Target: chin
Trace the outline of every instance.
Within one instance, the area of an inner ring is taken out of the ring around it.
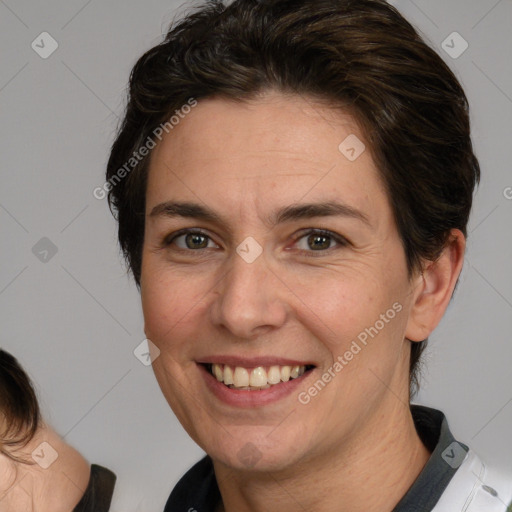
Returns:
[[[231,429],[227,428],[226,434],[220,439],[212,440],[201,446],[213,460],[238,471],[271,472],[280,472],[295,464],[304,456],[297,448],[304,446],[304,433],[284,431],[276,432],[274,427],[236,427],[236,433]],[[228,435],[228,431],[234,435]]]

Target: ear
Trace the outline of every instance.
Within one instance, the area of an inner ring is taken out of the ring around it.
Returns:
[[[450,301],[463,264],[466,241],[462,232],[457,229],[452,229],[448,238],[448,242],[438,259],[426,263],[421,274],[414,278],[413,287],[413,300],[406,330],[405,337],[412,341],[421,341],[427,338],[439,323]]]

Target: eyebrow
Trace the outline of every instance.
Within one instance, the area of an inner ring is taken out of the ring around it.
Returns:
[[[339,216],[351,218],[359,220],[371,227],[371,224],[367,216],[361,211],[348,205],[333,201],[320,203],[309,203],[285,206],[275,211],[266,219],[266,223],[272,227],[278,224],[294,220],[307,219],[316,217]],[[150,211],[150,217],[161,217],[171,218],[178,217],[198,219],[219,224],[229,224],[223,217],[212,210],[197,203],[187,202],[168,201],[157,205]]]

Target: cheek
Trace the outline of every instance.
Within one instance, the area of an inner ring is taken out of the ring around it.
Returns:
[[[141,284],[141,299],[145,325],[145,332],[148,338],[161,348],[162,339],[167,331],[169,332],[177,321],[183,307],[183,300],[180,301],[181,288],[175,280],[167,279],[163,272],[159,271],[157,267],[151,264],[151,257],[146,257],[142,267]]]
[[[303,298],[302,315],[304,319],[309,318],[312,322],[315,318],[318,324],[329,334],[328,338],[336,341],[338,336],[342,339],[355,336],[366,328],[371,326],[379,319],[379,315],[390,309],[399,296],[398,292],[393,292],[389,287],[389,283],[379,283],[370,276],[356,275],[358,276],[339,275],[333,274],[317,277],[309,283],[303,280],[302,289],[297,289],[297,295]]]
[[[193,331],[199,325],[201,318],[205,319],[205,301],[209,288],[207,276],[198,277],[193,275],[189,272],[185,275],[177,270],[171,270],[161,267],[156,261],[153,266],[151,258],[147,257],[142,269],[141,286],[141,297],[146,336],[161,349],[174,347],[178,348],[180,341],[190,339]]]
[[[336,382],[345,389],[357,385],[360,390],[378,382],[377,378],[369,373],[371,369],[376,375],[389,375],[397,365],[403,348],[403,336],[407,320],[407,296],[406,279],[402,280],[399,268],[386,279],[376,268],[375,272],[326,276],[322,279],[317,281],[315,286],[303,282],[305,299],[301,311],[300,323],[307,327],[322,344],[328,359],[327,366],[341,359],[342,371],[336,372]]]

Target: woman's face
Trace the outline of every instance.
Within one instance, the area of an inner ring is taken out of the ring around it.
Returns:
[[[141,286],[146,335],[161,352],[152,363],[158,382],[169,404],[188,433],[213,459],[234,468],[283,469],[351,446],[378,425],[384,415],[404,407],[408,400],[409,342],[404,341],[415,290],[407,275],[405,256],[385,190],[360,130],[351,117],[301,97],[272,93],[246,104],[219,99],[201,99],[152,152],[148,181]],[[220,378],[243,388],[249,382],[261,387],[263,382],[281,382],[263,390],[232,389],[208,372],[212,363]],[[174,203],[191,203],[194,207],[181,208]],[[291,365],[292,375],[305,373],[287,381]]]

